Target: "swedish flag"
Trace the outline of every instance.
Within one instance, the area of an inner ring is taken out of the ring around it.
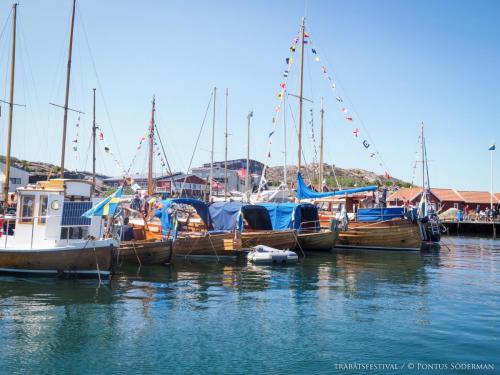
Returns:
[[[99,203],[94,207],[87,211],[81,216],[89,218],[96,216],[106,216],[114,214],[119,203],[121,195],[122,195],[123,187],[121,187],[111,195]]]

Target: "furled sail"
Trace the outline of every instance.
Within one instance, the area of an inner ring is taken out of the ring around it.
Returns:
[[[305,183],[300,172],[297,177],[297,191],[296,195],[298,199],[305,199],[324,198],[334,196],[344,195],[362,192],[371,191],[376,191],[378,187],[375,185],[343,190],[332,191],[328,192],[316,192],[309,188]]]

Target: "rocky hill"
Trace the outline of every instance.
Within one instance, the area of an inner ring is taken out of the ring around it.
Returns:
[[[356,168],[340,168],[330,164],[324,163],[324,178],[326,185],[330,188],[337,188],[337,181],[343,187],[374,185],[385,186],[410,186],[410,184],[402,180],[390,176],[378,175],[373,172]],[[266,177],[269,183],[273,185],[279,185],[283,178],[284,172],[282,166],[276,166],[267,169]],[[302,173],[306,181],[314,184],[318,184],[318,178],[319,164],[311,164],[302,168]],[[294,180],[297,172],[297,166],[289,166],[287,168],[288,181]]]

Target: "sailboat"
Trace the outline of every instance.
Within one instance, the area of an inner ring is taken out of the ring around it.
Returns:
[[[133,240],[121,241],[119,256],[119,262],[140,265],[146,265],[163,264],[170,261],[173,253],[172,240],[161,235],[161,230],[158,230],[158,223],[148,222],[148,217],[154,222],[154,217],[152,214],[153,207],[148,205],[149,210],[145,213],[146,217],[138,218],[132,220],[132,224],[134,236]],[[153,176],[155,132],[156,132],[155,114],[156,108],[155,98],[153,96],[150,125],[148,131],[148,194],[150,198],[154,198],[155,189]],[[159,236],[152,236],[148,233],[155,228],[158,232]]]
[[[85,218],[81,215],[92,207],[92,183],[88,181],[64,179],[64,156],[68,106],[72,48],[76,1],[74,0],[71,21],[70,45],[68,59],[65,103],[61,168],[61,178],[44,181],[17,190],[17,212],[15,220],[15,230],[13,235],[5,234],[0,245],[0,272],[5,273],[23,275],[86,277],[106,278],[111,275],[112,256],[119,243],[114,239],[100,239],[103,229],[102,218]],[[11,138],[13,118],[14,96],[17,4],[13,5],[12,55],[11,64],[8,130],[6,162],[6,177],[4,195],[6,205],[8,201],[11,148]],[[11,223],[7,222],[7,228]]]
[[[427,154],[424,133],[424,125],[422,122],[421,127],[421,140],[422,188],[421,198],[418,209],[418,213],[420,233],[422,240],[426,242],[437,243],[440,241],[442,232],[443,232],[447,229],[442,225],[434,207],[432,207],[430,200],[430,182],[429,178]]]

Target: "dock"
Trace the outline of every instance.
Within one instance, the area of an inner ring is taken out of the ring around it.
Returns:
[[[500,221],[458,221],[443,221],[442,223],[447,229],[447,234],[452,235],[486,235],[490,236],[496,240],[497,232],[500,227]]]

